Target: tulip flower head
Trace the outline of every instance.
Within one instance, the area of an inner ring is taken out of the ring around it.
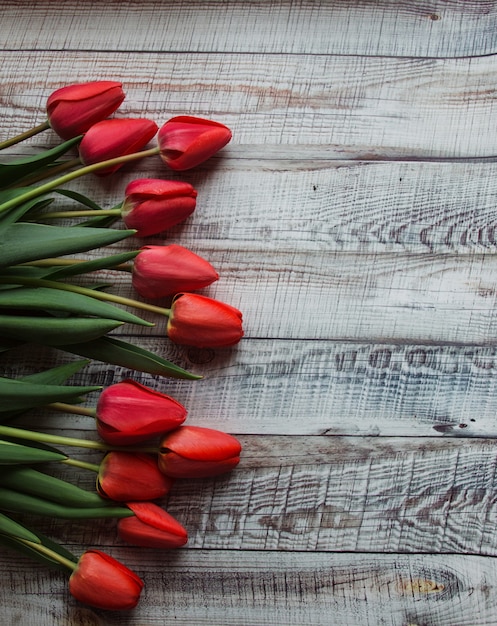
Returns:
[[[132,285],[142,297],[149,299],[156,299],[172,295],[182,291],[192,291],[208,286],[220,277],[211,264],[201,257],[180,245],[173,244],[165,246],[144,246],[135,259],[132,274]]]
[[[60,137],[67,140],[84,133],[94,124],[103,120],[113,113],[120,105],[125,97],[121,83],[112,81],[95,81],[86,83],[70,85],[57,90],[51,94],[47,101],[47,113],[50,126]]]
[[[164,497],[169,493],[174,481],[162,473],[158,467],[157,457],[149,454],[123,451],[110,451],[104,458],[100,464],[97,480],[97,491],[103,497],[122,502],[133,501],[153,500]]]
[[[142,580],[133,572],[112,557],[98,550],[88,550],[80,558],[76,567],[69,580],[69,591],[79,601],[96,608],[112,610],[126,610],[133,609],[138,603],[141,591],[144,585]]]
[[[205,119],[189,116],[177,116],[165,123],[159,131],[158,140],[161,158],[171,169],[178,171],[186,170],[195,167],[215,154],[231,140],[232,134],[229,128],[220,123]]]
[[[171,397],[154,390],[132,380],[125,380],[105,388],[101,393],[96,407],[97,429],[102,439],[111,445],[131,445],[145,441],[178,427],[186,419],[187,411],[181,404]]]
[[[121,210],[122,218],[128,228],[136,229],[138,237],[144,237],[156,234],[168,229],[183,221],[195,210],[196,204],[197,191],[189,183],[178,181],[155,179],[139,179],[129,183],[125,190],[125,199]]]
[[[168,549],[178,548],[187,543],[188,537],[187,531],[175,518],[158,506],[149,502],[126,503],[136,516],[120,519],[118,523],[118,534],[122,540],[135,546]]]
[[[229,471],[240,462],[241,443],[233,436],[223,432],[207,428],[191,426],[182,426],[167,435],[160,442],[159,469],[168,476],[175,478],[198,478],[214,476]]]
[[[156,134],[158,128],[154,121],[142,118],[135,119],[114,119],[104,120],[93,125],[84,136],[79,146],[80,159],[85,166],[141,151],[145,146]],[[119,164],[97,171],[95,175],[102,176],[110,174],[118,170],[123,164]]]
[[[175,343],[199,347],[217,347],[230,346],[239,342],[243,336],[242,319],[242,313],[235,307],[201,295],[188,293],[180,293],[175,296],[171,308],[171,312],[167,326],[167,335]]]

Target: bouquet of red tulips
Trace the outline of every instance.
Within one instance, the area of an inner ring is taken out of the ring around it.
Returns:
[[[233,306],[193,292],[220,278],[210,262],[178,244],[154,245],[89,260],[73,256],[130,238],[157,235],[186,219],[195,211],[197,192],[189,183],[175,180],[139,179],[128,184],[118,205],[106,209],[65,185],[86,174],[112,175],[125,163],[158,155],[169,169],[179,172],[203,163],[231,141],[231,131],[221,123],[185,115],[172,118],[159,129],[153,120],[110,118],[126,97],[119,82],[99,81],[60,88],[47,99],[47,120],[26,133],[0,143],[0,151],[51,128],[64,142],[30,157],[0,164],[0,350],[6,360],[22,344],[53,347],[71,354],[153,374],[190,379],[199,377],[151,352],[111,335],[122,324],[154,325],[127,309],[145,310],[166,318],[166,335],[174,343],[200,347],[234,346],[243,337],[242,313]],[[117,533],[123,541],[144,547],[175,548],[187,543],[187,530],[155,501],[167,495],[175,479],[214,476],[238,465],[241,447],[237,439],[223,432],[183,424],[187,410],[173,398],[129,379],[106,388],[68,385],[67,380],[88,362],[77,361],[19,378],[0,377],[0,420],[2,424],[27,410],[39,407],[94,417],[100,441],[81,440],[0,425],[0,543],[70,573],[69,588],[74,597],[93,606],[108,609],[131,609],[137,604],[143,584],[138,576],[107,554],[88,549],[79,558],[48,537],[22,523],[22,515],[42,515],[71,519],[118,518]],[[50,474],[50,463],[63,463],[96,472],[96,490],[90,492]],[[101,270],[129,272],[139,300],[114,295],[96,279]],[[70,457],[54,445],[93,448],[106,453],[98,466]],[[95,390],[101,392],[95,408],[85,407],[80,400]],[[55,198],[62,198],[71,206],[51,210]],[[149,302],[170,296],[169,309]],[[78,219],[77,225],[60,225],[60,220]],[[115,229],[110,227],[119,218],[126,228]],[[157,135],[157,147],[146,146]],[[67,156],[77,149],[77,158]]]

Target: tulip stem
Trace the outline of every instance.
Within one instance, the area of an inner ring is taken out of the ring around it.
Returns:
[[[43,443],[68,446],[73,447],[78,447],[97,450],[105,452],[118,450],[122,451],[150,453],[158,453],[158,447],[113,446],[92,440],[88,440],[48,434],[0,425],[0,436],[9,437]]]
[[[91,440],[87,440],[54,435],[5,426],[0,426],[0,435],[42,443],[61,445],[65,445],[73,447],[80,447],[104,451],[108,451],[110,448],[105,444]]]
[[[103,209],[99,210],[89,209],[85,210],[77,210],[59,211],[44,213],[40,215],[40,219],[55,219],[62,218],[85,217],[93,217],[112,216],[121,217],[121,209]]]
[[[24,544],[30,548],[66,567],[72,572],[77,568],[77,564],[45,546],[28,540],[20,538],[16,538],[17,541]]]
[[[17,276],[1,276],[0,283],[5,284],[16,284],[37,287],[44,287],[77,293],[91,297],[98,300],[111,302],[152,312],[169,317],[172,309],[168,309],[132,299],[80,286],[41,279]]]
[[[11,138],[0,143],[0,150],[4,149],[11,146],[21,142],[41,132],[50,128],[48,120],[47,120],[41,124],[36,126],[31,129]]]
[[[158,146],[150,149],[122,156],[85,166],[77,170],[68,173],[56,179],[34,188],[30,189],[14,198],[0,204],[0,214],[28,201],[43,195],[77,178],[90,173],[98,172],[99,170],[119,165],[146,157],[158,154],[160,150]]]
[[[78,459],[68,458],[61,462],[67,465],[83,469],[86,469],[98,473],[100,468],[99,469],[99,465],[79,460]]]
[[[96,409],[82,406],[69,404],[60,402],[55,402],[46,406],[58,411],[71,413],[74,414],[92,417],[95,418],[96,416]]]

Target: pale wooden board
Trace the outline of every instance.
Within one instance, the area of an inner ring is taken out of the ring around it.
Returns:
[[[112,523],[72,524],[44,521],[46,534],[65,536],[76,553],[85,545],[104,548],[137,570],[148,582],[143,602],[133,615],[107,614],[82,607],[68,597],[65,578],[0,550],[2,622],[37,626],[99,624],[145,626],[170,620],[187,625],[305,624],[467,626],[495,624],[495,499],[496,373],[495,160],[496,2],[377,2],[178,2],[0,3],[2,17],[0,83],[2,126],[12,134],[38,123],[49,92],[69,82],[102,79],[123,80],[128,96],[119,115],[146,115],[160,123],[179,112],[214,117],[234,128],[234,140],[218,158],[183,177],[199,189],[198,211],[184,224],[152,242],[176,241],[204,255],[219,268],[222,280],[204,291],[243,309],[247,335],[238,348],[215,351],[175,347],[165,340],[163,325],[146,332],[128,328],[130,339],[206,377],[195,384],[139,375],[141,381],[176,397],[189,408],[189,422],[234,432],[245,448],[240,467],[228,477],[176,486],[166,505],[190,530],[190,542],[184,550],[164,554],[125,547],[116,542]],[[116,179],[86,179],[73,186],[98,200],[115,204],[132,177],[168,175],[158,160],[130,166]],[[94,437],[93,420],[39,412],[19,422],[52,432],[71,425],[68,435]],[[74,357],[46,350],[36,359],[28,348],[11,361],[0,358],[1,373],[13,376]],[[112,384],[130,372],[95,363],[73,381]],[[56,141],[52,132],[8,153],[23,155]],[[115,291],[132,294],[126,279],[116,280]],[[77,481],[90,488],[94,477],[79,471]],[[63,476],[76,476],[69,468],[58,468]],[[84,459],[99,460],[99,454],[83,453]]]
[[[94,362],[71,379],[73,384],[112,385],[127,377],[138,379],[150,387],[166,392],[179,400],[189,410],[189,419],[192,423],[240,434],[353,435],[447,437],[497,437],[497,347],[396,344],[376,344],[326,341],[246,340],[235,350],[204,350],[173,347],[165,340],[148,340],[136,337],[129,340],[203,376],[204,380],[193,382],[168,380]],[[35,356],[27,346],[19,355],[24,366],[19,367],[19,361],[3,356],[0,360],[1,374],[13,377],[76,358],[65,353],[47,350]],[[39,428],[62,429],[68,422],[83,433],[94,426],[89,418],[47,415],[39,423]],[[90,406],[96,405],[98,394],[92,394],[87,401]]]
[[[213,479],[177,481],[167,499],[160,502],[189,532],[189,541],[184,550],[208,549],[317,552],[462,554],[497,556],[495,485],[496,466],[494,439],[447,439],[380,437],[319,437],[239,435],[243,450],[240,465],[228,475]],[[28,523],[65,544],[88,545],[109,551],[124,544],[117,539],[114,520],[71,522],[70,526],[62,520],[32,520]],[[54,466],[49,472],[91,489],[95,478],[94,472]],[[72,457],[99,463],[102,453],[65,449]],[[67,436],[78,435],[66,422]]]
[[[296,161],[310,156],[316,158],[358,152],[365,158],[467,158],[495,157],[497,149],[493,123],[497,108],[494,87],[497,77],[497,66],[493,56],[474,59],[402,59],[387,57],[304,55],[199,54],[167,55],[156,53],[111,53],[100,55],[83,52],[68,52],[62,55],[43,52],[4,52],[1,72],[3,109],[2,139],[16,129],[25,130],[43,121],[43,111],[49,92],[70,82],[104,79],[121,80],[128,94],[119,116],[150,117],[160,125],[173,115],[189,113],[216,119],[233,128],[235,153],[262,160],[267,146],[272,146],[269,155]],[[27,84],[18,77],[29,74],[36,63],[36,77]],[[233,148],[229,146],[225,154],[230,155]]]
[[[137,549],[126,553],[126,564],[136,570],[146,581],[146,601],[130,614],[93,610],[78,604],[68,596],[64,579],[20,558],[12,562],[8,554],[0,553],[0,566],[5,575],[0,591],[3,612],[12,617],[8,625],[21,624],[28,626],[126,626],[161,625],[168,622],[185,625],[248,626],[277,625],[306,626],[413,626],[442,624],[449,626],[495,626],[497,580],[494,560],[475,556],[467,556],[463,559],[453,555],[399,555],[320,553],[313,554],[259,551],[187,551],[151,554],[145,562]],[[26,565],[30,568],[29,577],[25,573]],[[113,554],[125,556],[116,549]]]
[[[394,0],[338,2],[307,0],[303,2],[254,0],[250,1],[169,1],[149,0],[135,4],[113,0],[105,2],[64,2],[58,4],[45,0],[31,4],[23,2],[1,2],[3,47],[7,49],[39,49],[64,50],[81,49],[95,51],[122,50],[141,51],[274,52],[318,54],[359,54],[373,56],[457,57],[491,54],[497,50],[495,27],[497,16],[496,3],[492,1],[443,0],[406,2]]]

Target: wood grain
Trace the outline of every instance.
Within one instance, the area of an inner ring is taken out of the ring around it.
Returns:
[[[233,145],[250,150],[247,154],[260,160],[267,146],[279,146],[271,155],[298,161],[310,145],[313,156],[327,151],[361,153],[364,158],[487,158],[496,156],[497,148],[492,122],[497,108],[494,86],[497,79],[497,68],[493,56],[474,59],[420,59],[380,57],[268,54],[264,55],[185,53],[178,64],[175,54],[116,52],[94,56],[84,52],[70,52],[56,56],[50,51],[4,52],[2,78],[3,132],[29,128],[39,123],[49,92],[69,82],[114,78],[122,81],[128,94],[120,116],[152,117],[160,125],[173,115],[188,113],[218,119],[232,128],[234,135]],[[28,74],[34,62],[37,68],[37,79],[27,85],[18,77]]]
[[[422,0],[411,2],[391,0],[349,2],[277,1],[254,0],[247,2],[213,0],[207,1],[169,1],[149,0],[136,4],[117,1],[79,3],[72,1],[56,5],[47,0],[37,2],[25,12],[25,1],[1,2],[3,43],[6,49],[88,50],[94,52],[116,50],[174,52],[194,51],[231,53],[235,52],[305,54],[343,54],[375,56],[456,57],[485,55],[496,53],[495,25],[497,12],[495,1],[436,0],[429,2]]]
[[[234,433],[243,443],[242,462],[231,475],[203,481],[178,481],[163,505],[187,527],[191,538],[185,549],[164,553],[131,548],[115,538],[114,521],[66,524],[57,519],[40,522],[45,533],[79,554],[85,547],[102,548],[137,571],[146,581],[145,597],[137,610],[127,615],[94,611],[70,599],[65,578],[0,549],[0,615],[2,623],[44,626],[151,626],[171,621],[186,625],[490,626],[495,624],[497,361],[495,216],[497,149],[494,128],[496,109],[497,2],[456,0],[353,2],[238,1],[50,2],[0,2],[0,81],[1,139],[40,123],[48,94],[67,83],[101,79],[121,80],[128,95],[118,116],[147,116],[161,124],[173,115],[187,113],[218,119],[234,129],[233,142],[204,166],[180,176],[164,169],[159,159],[137,163],[114,178],[80,180],[70,186],[109,206],[120,201],[126,182],[141,176],[187,179],[199,190],[197,211],[184,224],[146,242],[182,244],[211,260],[222,278],[203,292],[239,307],[244,313],[246,336],[236,348],[211,351],[175,346],[166,340],[163,319],[151,331],[126,326],[126,338],[206,377],[194,383],[134,373],[135,378],[180,400],[189,410],[189,422]],[[93,419],[39,410],[25,415],[17,424],[85,438],[95,437]],[[25,347],[12,357],[0,354],[0,374],[13,377],[76,358],[63,352]],[[111,385],[132,373],[93,361],[73,383]],[[7,152],[20,157],[58,141],[51,131]],[[92,489],[94,474],[59,465],[51,471]],[[128,276],[108,272],[115,293],[133,295]],[[100,462],[100,452],[72,452],[85,460]],[[115,250],[143,245],[136,240],[115,246]]]
[[[211,624],[222,626],[253,626],[279,624],[302,626],[333,626],[338,623],[353,626],[390,626],[446,624],[452,626],[492,626],[495,622],[495,565],[492,559],[468,556],[464,560],[452,555],[367,555],[315,553],[311,554],[262,551],[197,550],[151,555],[145,563],[139,551],[126,551],[127,564],[147,579],[147,602],[128,615],[88,609],[66,597],[66,583],[59,575],[47,574],[42,567],[30,566],[30,579],[24,577],[25,561],[21,558],[13,561],[0,552],[0,567],[8,573],[0,592],[13,608],[11,623],[100,626],[141,626],[146,623],[161,624],[168,620],[185,626]],[[40,586],[51,590],[45,596],[36,591]],[[120,557],[119,549],[113,552]]]

